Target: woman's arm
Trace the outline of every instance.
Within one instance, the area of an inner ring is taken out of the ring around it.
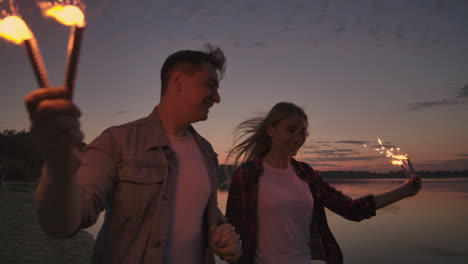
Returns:
[[[376,205],[376,209],[379,209],[389,205],[407,197],[412,196],[418,193],[421,188],[421,180],[420,176],[415,176],[410,179],[406,180],[403,185],[395,189],[385,193],[374,195]]]

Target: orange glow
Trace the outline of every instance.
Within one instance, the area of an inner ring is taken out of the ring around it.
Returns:
[[[383,145],[381,140],[382,139],[378,138],[378,141],[380,145]]]
[[[390,162],[394,165],[400,166],[404,164],[403,163],[401,160],[393,160]]]
[[[404,155],[395,155],[397,156],[393,156],[394,159],[403,160],[407,160],[408,158]]]
[[[17,44],[21,44],[24,41],[32,38],[33,34],[32,33],[26,24],[22,19],[17,16],[9,16],[2,20],[0,18],[0,37],[2,37]]]
[[[64,6],[60,5],[56,5],[51,8],[46,10],[45,13],[46,15],[54,18],[59,22],[67,26],[73,26],[84,27],[85,25],[85,18],[83,13],[78,7],[71,5],[66,5]]]

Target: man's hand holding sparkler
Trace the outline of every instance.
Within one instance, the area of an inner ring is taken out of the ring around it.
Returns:
[[[67,91],[63,88],[40,88],[26,95],[25,102],[31,122],[31,134],[34,142],[38,147],[45,161],[45,166],[36,193],[36,201],[40,223],[46,233],[52,237],[67,237],[78,230],[81,219],[81,194],[77,182],[76,173],[80,165],[80,159],[78,145],[83,141],[83,136],[78,119],[80,115],[80,111],[70,100],[66,99]]]
[[[42,88],[34,91],[26,96],[25,102],[31,122],[31,133],[34,143],[38,146],[49,169],[58,170],[62,173],[69,174],[74,174],[79,165],[78,146],[83,140],[83,136],[78,119],[81,114],[79,109],[69,100],[65,99],[66,95],[66,89],[62,88]]]

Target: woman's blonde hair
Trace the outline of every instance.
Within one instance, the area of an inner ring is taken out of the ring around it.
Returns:
[[[226,165],[231,158],[234,158],[234,165],[237,166],[239,161],[244,162],[250,161],[265,156],[270,151],[271,145],[271,140],[266,131],[267,127],[270,125],[274,126],[287,117],[292,114],[297,114],[305,119],[306,123],[308,123],[307,116],[302,108],[292,103],[286,102],[280,102],[273,107],[266,116],[257,117],[243,121],[235,128],[233,145],[226,158]]]

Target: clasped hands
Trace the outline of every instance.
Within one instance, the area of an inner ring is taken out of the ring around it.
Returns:
[[[224,261],[232,262],[240,258],[242,254],[242,242],[239,238],[239,235],[235,231],[234,227],[230,223],[225,223],[219,226],[210,226],[210,247],[214,253],[221,257]]]

